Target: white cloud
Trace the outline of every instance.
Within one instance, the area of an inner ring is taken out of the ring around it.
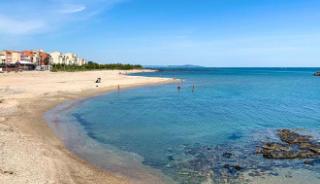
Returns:
[[[85,10],[86,8],[86,6],[85,5],[71,4],[68,4],[64,5],[60,11],[61,13],[65,13],[68,14],[81,12]]]

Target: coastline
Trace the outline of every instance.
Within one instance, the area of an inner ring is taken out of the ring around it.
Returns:
[[[96,97],[110,93],[115,91],[112,90],[105,93],[93,96],[86,97],[79,100],[71,100],[59,104],[45,113],[45,118],[48,125],[63,143],[68,150],[96,167],[103,170],[108,171],[117,176],[125,176],[131,183],[144,184],[148,184],[153,183],[157,184],[168,183],[175,183],[172,179],[165,175],[159,170],[143,164],[144,157],[136,153],[123,151],[116,147],[111,145],[100,143],[99,141],[95,140],[88,135],[86,131],[77,118],[72,115],[73,109],[77,109],[79,105]],[[123,90],[126,90],[133,87],[129,87]]]
[[[13,73],[1,75],[0,88],[1,99],[0,108],[0,151],[1,157],[0,176],[0,183],[112,183],[135,183],[125,176],[116,175],[109,171],[102,170],[79,158],[68,150],[54,133],[48,126],[43,116],[47,111],[68,100],[79,100],[111,91],[116,89],[118,83],[123,88],[135,87],[145,85],[150,85],[174,82],[174,79],[162,78],[153,78],[121,75],[118,70],[115,71],[97,71],[69,73],[28,72],[18,73]],[[98,89],[95,85],[94,82],[95,77],[102,77],[102,83]],[[134,70],[129,73],[143,72],[148,70]],[[69,80],[65,78],[71,76]]]

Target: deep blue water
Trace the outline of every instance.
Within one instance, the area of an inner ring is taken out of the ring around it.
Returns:
[[[173,156],[182,146],[199,144],[213,146],[218,145],[239,145],[248,143],[257,136],[257,132],[268,132],[280,128],[301,128],[316,134],[320,129],[320,78],[312,75],[318,69],[312,68],[190,68],[188,69],[163,69],[159,72],[136,74],[134,75],[170,77],[183,79],[183,84],[172,84],[142,87],[114,92],[87,100],[77,107],[73,112],[73,116],[76,117],[90,137],[101,143],[114,145],[124,151],[137,153],[145,159],[144,164],[160,169],[167,173],[175,172],[169,169],[168,163],[173,160]],[[181,85],[181,91],[177,90],[177,85]]]

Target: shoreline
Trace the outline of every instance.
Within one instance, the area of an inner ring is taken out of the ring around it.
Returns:
[[[144,157],[136,153],[123,151],[111,145],[100,143],[99,141],[95,140],[88,135],[84,128],[78,120],[70,114],[75,109],[82,103],[99,96],[117,91],[115,90],[110,90],[108,92],[75,100],[67,101],[59,104],[45,113],[45,118],[48,125],[63,142],[66,148],[75,155],[98,168],[104,171],[108,171],[118,176],[125,176],[129,178],[130,183],[148,184],[151,183],[159,184],[164,183],[174,183],[171,178],[165,175],[159,170],[143,164]],[[128,87],[123,90],[139,87],[140,86]],[[147,86],[155,86],[151,84]],[[160,83],[155,85],[161,85]]]
[[[0,134],[1,138],[0,143],[1,164],[0,169],[0,183],[105,183],[132,183],[128,177],[124,176],[115,175],[111,172],[100,169],[71,153],[49,127],[44,118],[44,113],[60,104],[70,100],[81,100],[109,92],[116,89],[114,83],[103,82],[102,86],[97,89],[93,87],[92,81],[83,81],[82,85],[76,84],[73,80],[67,81],[63,80],[65,76],[72,75],[77,79],[84,77],[80,75],[97,76],[103,75],[103,79],[109,77],[117,77],[122,88],[126,88],[175,82],[175,79],[141,77],[122,75],[117,74],[120,71],[95,71],[91,72],[83,72],[71,74],[67,73],[53,73],[29,72],[13,74],[0,75],[0,78],[5,78],[4,82],[0,81],[4,87],[0,89],[1,98],[0,108]],[[64,84],[65,90],[57,88],[51,88],[52,84],[42,83],[38,77],[42,77],[57,85]],[[22,87],[17,84],[6,86],[21,77],[29,78]],[[31,90],[35,85],[42,85],[39,91]],[[57,81],[50,78],[51,75],[59,76]],[[147,70],[138,71],[136,70],[129,73],[143,72]],[[71,85],[79,85],[75,87]],[[89,88],[86,84],[90,84]]]

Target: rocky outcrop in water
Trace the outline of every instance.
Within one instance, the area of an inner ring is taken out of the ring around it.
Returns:
[[[160,168],[168,175],[175,179],[176,183],[187,184],[218,183],[228,183],[232,184],[247,183],[253,183],[255,177],[282,176],[275,168],[306,169],[318,172],[320,169],[320,143],[315,140],[312,136],[302,135],[296,132],[286,129],[276,130],[277,138],[275,139],[268,136],[264,137],[267,133],[263,132],[258,134],[253,139],[246,142],[237,141],[219,145],[210,145],[197,143],[193,144],[183,144],[167,150],[165,167]],[[291,177],[289,174],[284,177]]]
[[[165,170],[166,174],[172,176],[178,183],[189,184],[199,184],[207,182],[210,180],[214,183],[251,183],[246,176],[245,178],[245,173],[249,173],[250,178],[251,177],[266,175],[273,175],[278,174],[272,171],[272,166],[278,166],[284,163],[273,163],[273,160],[267,159],[267,163],[260,159],[265,159],[259,155],[255,154],[255,149],[256,141],[251,144],[249,145],[237,145],[233,146],[228,144],[213,146],[199,144],[185,145],[177,147],[178,149],[170,149],[168,157],[167,155],[168,163]]]
[[[316,72],[315,71],[314,76],[320,76],[320,72]]]
[[[282,129],[277,131],[279,132],[277,134],[282,143],[275,142],[272,142],[264,143],[262,147],[257,149],[257,154],[262,154],[265,158],[274,159],[296,159],[315,158],[320,156],[320,143],[315,140],[310,136],[304,135],[299,134],[293,131],[286,129]]]

